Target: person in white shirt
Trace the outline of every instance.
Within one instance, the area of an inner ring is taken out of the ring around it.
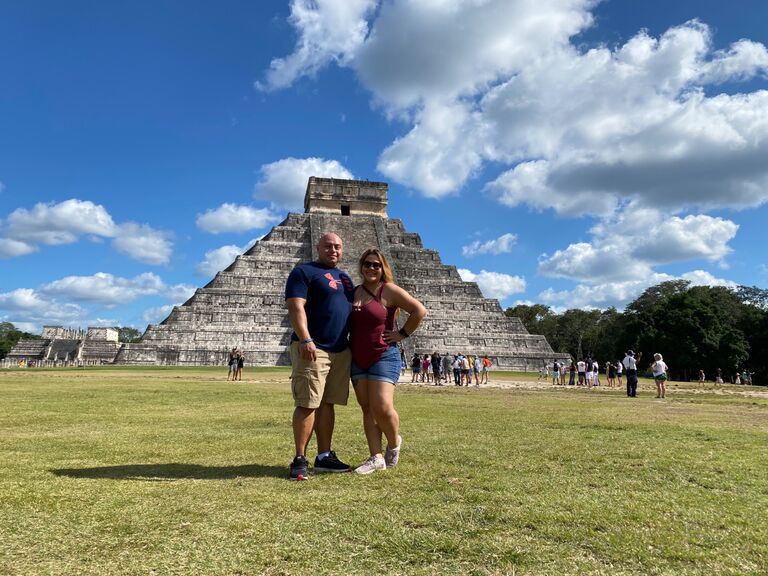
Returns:
[[[642,351],[635,354],[632,350],[628,350],[622,362],[623,366],[625,369],[627,380],[627,397],[636,397],[638,380],[637,377],[637,363],[642,356]]]
[[[578,385],[584,385],[585,381],[585,376],[586,364],[583,360],[579,360],[577,363],[578,381]]]
[[[651,367],[657,390],[657,394],[656,398],[661,399],[665,398],[666,387],[665,383],[668,377],[667,375],[668,367],[664,361],[662,355],[657,352],[654,356],[654,361],[651,365]]]

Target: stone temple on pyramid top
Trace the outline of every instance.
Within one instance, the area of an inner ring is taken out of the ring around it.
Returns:
[[[519,319],[506,316],[497,300],[484,298],[476,283],[463,281],[455,266],[444,264],[436,251],[424,247],[418,234],[406,231],[400,220],[387,217],[388,184],[377,182],[309,177],[302,214],[291,213],[279,224],[183,304],[174,308],[168,317],[159,324],[148,326],[139,343],[121,344],[114,358],[114,363],[134,365],[225,365],[229,349],[236,347],[244,351],[248,365],[290,365],[289,344],[291,329],[284,299],[284,288],[288,274],[297,263],[314,259],[316,246],[323,233],[336,232],[344,242],[344,254],[340,266],[360,283],[356,262],[363,251],[370,247],[379,247],[391,263],[395,281],[426,305],[429,314],[414,334],[403,342],[406,354],[458,353],[489,356],[497,369],[534,371],[556,358],[563,359],[568,355],[553,352],[544,336],[529,334]],[[408,316],[401,314],[400,326]]]

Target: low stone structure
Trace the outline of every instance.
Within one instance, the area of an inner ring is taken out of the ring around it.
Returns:
[[[429,313],[419,330],[405,342],[408,356],[436,351],[477,355],[488,354],[498,369],[533,371],[556,358],[565,359],[567,355],[554,353],[544,337],[529,334],[518,319],[506,317],[497,300],[484,298],[476,283],[463,281],[454,266],[443,264],[438,253],[424,247],[418,234],[406,231],[401,220],[387,218],[387,183],[311,177],[307,185],[304,214],[292,213],[182,305],[176,307],[162,323],[148,327],[139,343],[122,344],[114,361],[125,364],[170,365],[221,365],[226,363],[227,353],[233,346],[243,350],[249,365],[290,365],[288,347],[291,330],[284,300],[284,287],[288,274],[298,262],[312,260],[319,238],[326,232],[337,232],[344,241],[344,257],[340,266],[359,281],[356,259],[368,247],[377,247],[382,250],[392,264],[395,281],[424,303]],[[404,313],[400,320],[401,326],[407,317]]]
[[[43,366],[72,365],[89,365],[113,363],[119,349],[118,332],[117,328],[90,327],[85,331],[81,329],[68,329],[61,326],[44,326],[41,339],[21,339],[10,352],[6,359],[8,364],[13,366],[18,364]]]

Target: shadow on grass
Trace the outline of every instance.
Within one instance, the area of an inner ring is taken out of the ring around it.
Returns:
[[[206,466],[194,464],[176,463],[166,464],[135,464],[84,468],[62,469],[53,469],[49,471],[55,475],[76,478],[129,480],[152,481],[168,481],[184,479],[211,480],[264,477],[276,477],[285,478],[287,474],[287,466],[268,466],[255,464],[235,466]]]

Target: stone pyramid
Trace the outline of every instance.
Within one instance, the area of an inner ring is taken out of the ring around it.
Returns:
[[[115,362],[129,364],[193,365],[223,365],[232,346],[244,350],[248,365],[290,365],[288,347],[291,331],[284,300],[284,287],[288,274],[297,263],[314,259],[314,248],[323,234],[332,231],[338,233],[344,242],[344,256],[340,266],[359,282],[356,261],[365,248],[375,246],[382,250],[392,264],[395,282],[422,301],[428,310],[428,316],[414,335],[405,341],[407,355],[444,352],[478,355],[488,354],[498,369],[531,371],[566,355],[554,353],[544,337],[529,334],[519,319],[505,316],[497,300],[484,298],[476,283],[461,280],[455,266],[444,265],[436,251],[424,248],[418,234],[407,232],[400,220],[388,218],[386,209],[388,187],[386,183],[311,177],[308,183],[303,214],[291,213],[268,234],[221,272],[158,325],[150,325],[139,343],[122,345]],[[402,314],[400,325],[408,318]]]

